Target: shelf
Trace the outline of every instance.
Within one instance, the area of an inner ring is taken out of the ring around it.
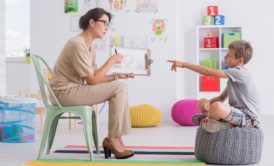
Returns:
[[[228,51],[228,48],[199,48],[200,51],[220,51],[218,50],[224,51]]]
[[[221,49],[219,48],[199,48],[200,51],[219,51]]]
[[[220,26],[212,25],[207,26],[197,26],[197,56],[197,60],[196,64],[203,66],[212,67],[221,70],[225,69],[224,58],[227,53],[228,48],[223,48],[224,36],[226,37],[226,46],[230,40],[227,40],[231,37],[230,32],[234,32],[232,33],[235,34],[235,32],[240,32],[240,37],[242,40],[242,27],[238,26],[230,26],[218,25]],[[206,98],[210,99],[210,98],[218,96],[226,87],[227,79],[214,79],[210,80],[210,78],[201,78],[201,75],[197,74],[197,83],[196,96],[199,100],[199,98]],[[204,38],[209,36],[213,37],[211,41],[206,41],[206,44],[216,44],[216,37],[218,38],[217,42],[219,43],[216,45],[220,47],[216,48],[204,48]],[[202,90],[217,90],[219,91],[201,91]]]
[[[202,25],[198,25],[200,26],[197,26],[197,28],[202,29],[211,29],[215,28],[219,29],[223,28],[221,29],[240,29],[243,27],[239,26],[234,26],[220,25],[204,25],[206,26]]]
[[[214,94],[218,95],[220,92],[221,91],[208,92],[204,92],[200,91],[199,93],[207,95],[211,95]]]

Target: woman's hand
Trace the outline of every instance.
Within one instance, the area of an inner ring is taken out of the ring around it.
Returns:
[[[117,74],[118,79],[124,79],[133,78],[136,76],[132,73],[127,73],[125,74]]]
[[[177,71],[177,67],[179,67],[183,68],[184,66],[182,61],[174,60],[166,60],[171,63],[172,63],[171,71],[175,71],[176,72]]]
[[[116,55],[112,55],[110,58],[110,60],[114,63],[121,63],[121,62],[124,57],[123,55],[119,54],[114,54]]]

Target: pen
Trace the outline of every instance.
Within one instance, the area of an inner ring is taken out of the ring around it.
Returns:
[[[116,47],[115,50],[114,49],[116,56],[118,54],[117,51]]]

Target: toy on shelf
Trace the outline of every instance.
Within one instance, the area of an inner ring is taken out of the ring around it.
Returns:
[[[214,34],[208,33],[204,38],[204,48],[219,48],[219,39],[218,37],[213,35]]]
[[[214,16],[218,15],[218,6],[207,6],[207,15],[210,16]]]
[[[225,16],[223,15],[219,15],[218,10],[218,6],[207,6],[207,16],[203,16],[202,21],[202,25],[224,25],[225,23]]]
[[[217,65],[217,60],[216,56],[212,55],[212,57],[205,59],[202,61],[202,66],[205,67],[215,69],[219,68],[217,67],[218,63]]]
[[[218,15],[214,17],[214,25],[224,25],[225,17],[224,15]]]
[[[214,23],[214,18],[211,16],[203,16],[202,21],[202,25],[213,25]]]

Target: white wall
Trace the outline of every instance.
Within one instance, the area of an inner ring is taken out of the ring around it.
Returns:
[[[272,110],[272,95],[274,91],[274,76],[271,67],[274,61],[274,50],[272,50],[272,41],[274,38],[274,24],[271,19],[274,14],[274,1],[270,0],[208,0],[198,1],[176,0],[176,4],[173,4],[168,1],[163,0],[159,0],[161,11],[155,15],[158,16],[167,15],[169,19],[168,26],[171,27],[169,31],[169,37],[167,45],[159,44],[151,45],[154,60],[152,77],[146,78],[138,78],[128,82],[130,99],[130,103],[134,104],[146,102],[158,106],[164,112],[169,113],[171,106],[177,98],[195,98],[196,78],[194,73],[186,70],[182,70],[175,73],[170,72],[169,65],[165,63],[165,59],[176,58],[196,63],[196,32],[195,30],[196,26],[201,24],[201,19],[202,15],[206,15],[206,6],[215,4],[219,6],[219,12],[226,17],[226,25],[238,25],[243,27],[243,37],[252,43],[254,50],[254,57],[248,65],[248,67],[254,75],[256,85],[262,100],[263,107],[262,114],[274,114]],[[68,17],[63,15],[63,1],[58,1],[50,0],[48,1],[36,0],[31,2],[31,47],[33,52],[43,56],[53,65],[56,58],[59,52],[67,38],[72,35],[68,30]],[[32,72],[31,80],[32,84],[36,83],[36,75]],[[119,25],[126,27],[130,25],[126,22]]]
[[[0,33],[0,96],[6,94],[6,75],[5,58],[5,0],[0,0]]]
[[[31,65],[25,63],[23,58],[12,58],[13,60],[12,62],[11,58],[8,58],[6,68],[6,82],[7,86],[6,87],[6,91],[8,95],[20,95],[18,94],[25,95],[23,94],[27,95],[29,93],[31,85],[31,81],[30,72]],[[36,93],[38,91],[37,89]]]

